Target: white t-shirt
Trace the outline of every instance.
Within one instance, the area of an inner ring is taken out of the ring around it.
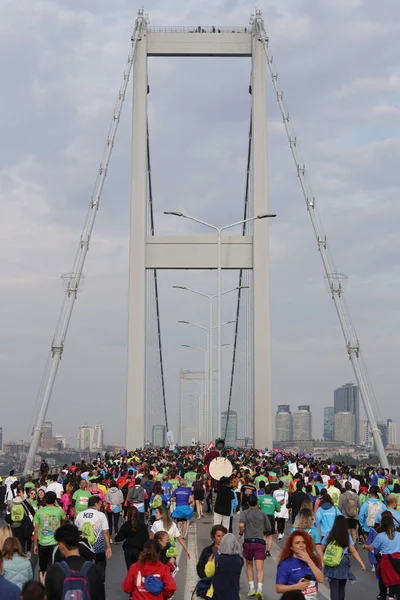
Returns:
[[[151,533],[155,534],[160,531],[164,531],[165,529],[164,528],[162,519],[159,519],[154,522],[151,528]],[[178,538],[182,535],[181,534],[176,524],[174,522],[167,532],[169,535],[175,537],[173,538]]]
[[[359,481],[355,479],[351,479],[350,482],[351,483],[354,490],[358,493],[359,491],[360,486],[360,482]]]
[[[52,482],[54,483],[49,484],[46,489],[46,492],[52,491],[55,492],[58,499],[61,499],[61,497],[64,491],[63,489],[63,485],[57,482]]]
[[[75,525],[81,530],[85,523],[90,523],[93,527],[95,538],[95,542],[93,545],[93,551],[96,553],[105,553],[105,542],[103,532],[109,530],[108,520],[105,514],[91,507],[86,509],[78,514],[75,520]]]

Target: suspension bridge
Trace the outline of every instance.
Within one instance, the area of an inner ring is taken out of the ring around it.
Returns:
[[[344,338],[344,349],[352,365],[382,466],[388,466],[376,418],[376,403],[357,337],[343,294],[342,275],[334,270],[327,239],[318,216],[316,202],[289,115],[286,108],[262,15],[257,10],[246,27],[152,27],[142,9],[138,14],[132,34],[129,53],[87,216],[71,271],[66,278],[66,291],[42,382],[25,471],[32,470],[55,381],[65,347],[68,330],[80,287],[89,246],[95,251],[95,239],[92,235],[117,135],[121,115],[129,90],[129,82],[133,82],[132,110],[131,203],[129,274],[129,306],[126,423],[126,446],[130,449],[141,447],[150,439],[152,425],[165,425],[166,431],[171,429],[169,415],[171,399],[166,385],[163,326],[160,310],[159,272],[165,270],[214,270],[217,274],[218,288],[207,293],[177,285],[183,294],[194,293],[205,297],[209,304],[209,326],[192,323],[207,332],[206,348],[197,348],[204,352],[204,371],[190,378],[198,382],[200,392],[192,399],[191,414],[192,436],[204,444],[217,437],[226,437],[232,417],[238,420],[237,438],[259,447],[271,447],[273,440],[271,386],[269,284],[269,218],[277,216],[269,212],[268,204],[266,91],[268,83],[274,88],[302,193],[326,279]],[[188,236],[160,236],[157,232],[151,162],[151,122],[148,117],[148,98],[151,90],[147,66],[149,57],[247,57],[249,61],[249,131],[247,143],[247,163],[243,166],[244,190],[242,219],[234,223],[215,224],[181,212],[174,206],[166,213],[175,220],[178,233],[180,220],[188,219],[204,226],[204,234]],[[222,331],[224,324],[233,324],[232,363],[229,369],[228,393],[223,396],[222,375],[224,365]],[[224,295],[229,292],[236,295],[236,309],[227,322],[223,324],[221,307]],[[183,439],[187,405],[184,388],[187,377],[181,373],[180,423],[179,436]],[[222,273],[227,270],[237,273],[237,284],[231,289],[222,289]]]

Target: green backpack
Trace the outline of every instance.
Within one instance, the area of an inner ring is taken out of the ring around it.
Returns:
[[[20,523],[23,521],[25,514],[24,508],[23,508],[22,504],[13,504],[11,510],[11,519],[13,523]]]
[[[335,567],[339,565],[341,561],[343,553],[343,548],[337,545],[335,541],[331,541],[327,546],[324,553],[324,560],[325,566],[330,567]]]
[[[88,543],[93,546],[95,544],[96,540],[94,529],[91,523],[90,522],[86,522],[82,525],[81,532],[83,537],[87,539]]]

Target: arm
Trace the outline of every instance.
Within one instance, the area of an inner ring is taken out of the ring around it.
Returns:
[[[318,583],[322,583],[324,580],[324,574],[321,570],[315,563],[311,557],[309,556],[307,552],[299,552],[298,554],[298,558],[303,561],[307,563],[307,564],[311,570],[315,578]]]
[[[366,567],[359,555],[359,554],[355,546],[354,545],[350,545],[352,546],[349,546],[349,550],[352,555],[360,565],[362,570],[365,571],[366,569]]]
[[[108,528],[107,530],[103,530],[104,540],[105,538],[106,550],[106,557],[107,559],[111,558],[112,554],[112,552],[110,544],[110,534]]]
[[[124,522],[121,527],[118,533],[115,537],[115,542],[120,542],[125,540],[127,536],[128,529],[130,525],[126,522]]]
[[[181,545],[185,552],[187,559],[190,559],[190,555],[187,547],[182,537],[180,535],[177,539],[176,537],[177,540]]]
[[[206,564],[208,560],[208,552],[206,547],[201,553],[198,562],[196,566],[197,573],[200,579],[201,578],[205,578],[206,576],[204,569]]]
[[[168,567],[165,569],[165,573],[162,579],[164,583],[164,588],[162,593],[164,598],[162,599],[167,600],[173,596],[177,588],[176,584],[173,578],[172,577],[170,569]]]
[[[34,554],[38,555],[38,531],[39,527],[38,523],[35,523],[34,530]]]

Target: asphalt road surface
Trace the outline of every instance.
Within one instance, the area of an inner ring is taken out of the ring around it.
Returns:
[[[211,543],[209,535],[212,525],[212,516],[206,514],[204,518],[200,520],[194,518],[191,523],[186,542],[188,546],[191,557],[190,561],[186,560],[185,552],[179,556],[179,571],[176,577],[177,589],[173,600],[190,600],[197,579],[196,568],[197,558],[203,548]],[[366,551],[359,550],[363,560],[368,568],[367,572],[362,571],[356,561],[352,558],[352,570],[357,579],[355,585],[346,584],[346,600],[375,600],[378,594],[378,587],[375,573],[370,570]],[[113,555],[108,564],[106,584],[107,600],[127,600],[128,596],[121,591],[121,584],[126,572],[122,549],[122,545],[113,545]],[[275,591],[276,564],[285,539],[278,542],[275,535],[271,556],[265,560],[264,596],[265,600],[277,600],[281,597]],[[328,600],[330,596],[328,583],[326,582],[319,586],[318,598]],[[241,578],[241,598],[247,598],[248,586],[244,567]],[[238,534],[238,515],[234,521],[234,533]]]

